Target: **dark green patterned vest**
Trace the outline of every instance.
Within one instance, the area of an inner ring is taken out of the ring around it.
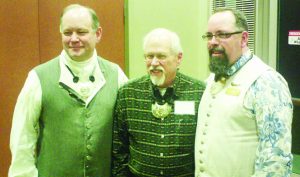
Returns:
[[[112,126],[112,116],[118,88],[118,69],[116,65],[106,60],[98,58],[99,64],[106,81],[105,85],[101,88],[87,107],[81,102],[70,96],[68,91],[59,86],[60,69],[59,64],[59,57],[50,61],[35,68],[41,83],[42,91],[42,109],[39,121],[40,131],[37,148],[37,165],[39,176],[44,177],[82,177],[80,176],[105,177],[110,176],[111,162]]]

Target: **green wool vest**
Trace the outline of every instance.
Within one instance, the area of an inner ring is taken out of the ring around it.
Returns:
[[[112,125],[112,121],[113,111],[117,94],[118,86],[118,66],[104,59],[98,59],[101,70],[104,75],[106,82],[104,86],[100,89],[88,106],[69,95],[67,90],[59,86],[60,69],[59,62],[59,57],[58,57],[35,68],[41,84],[42,92],[42,109],[39,121],[40,130],[37,148],[37,167],[39,176],[44,177],[82,177],[80,176],[105,177],[110,176],[111,164]]]

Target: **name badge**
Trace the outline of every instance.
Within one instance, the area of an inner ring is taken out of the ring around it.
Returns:
[[[238,87],[231,87],[227,88],[227,89],[225,93],[228,95],[237,96],[239,96],[241,91],[240,90]]]
[[[175,101],[174,104],[174,114],[181,115],[195,115],[195,102],[193,101]]]

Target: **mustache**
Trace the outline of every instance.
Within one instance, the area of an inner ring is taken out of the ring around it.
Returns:
[[[156,70],[164,72],[164,68],[161,66],[150,66],[149,71],[155,71]]]
[[[211,48],[210,50],[209,48],[209,53],[212,54],[214,52],[223,53],[226,51],[224,49],[220,48]]]

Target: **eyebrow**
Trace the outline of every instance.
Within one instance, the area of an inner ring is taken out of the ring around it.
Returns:
[[[219,30],[214,33],[215,34],[218,33],[226,33],[228,32],[221,30]],[[212,32],[206,32],[206,34],[213,34]]]

